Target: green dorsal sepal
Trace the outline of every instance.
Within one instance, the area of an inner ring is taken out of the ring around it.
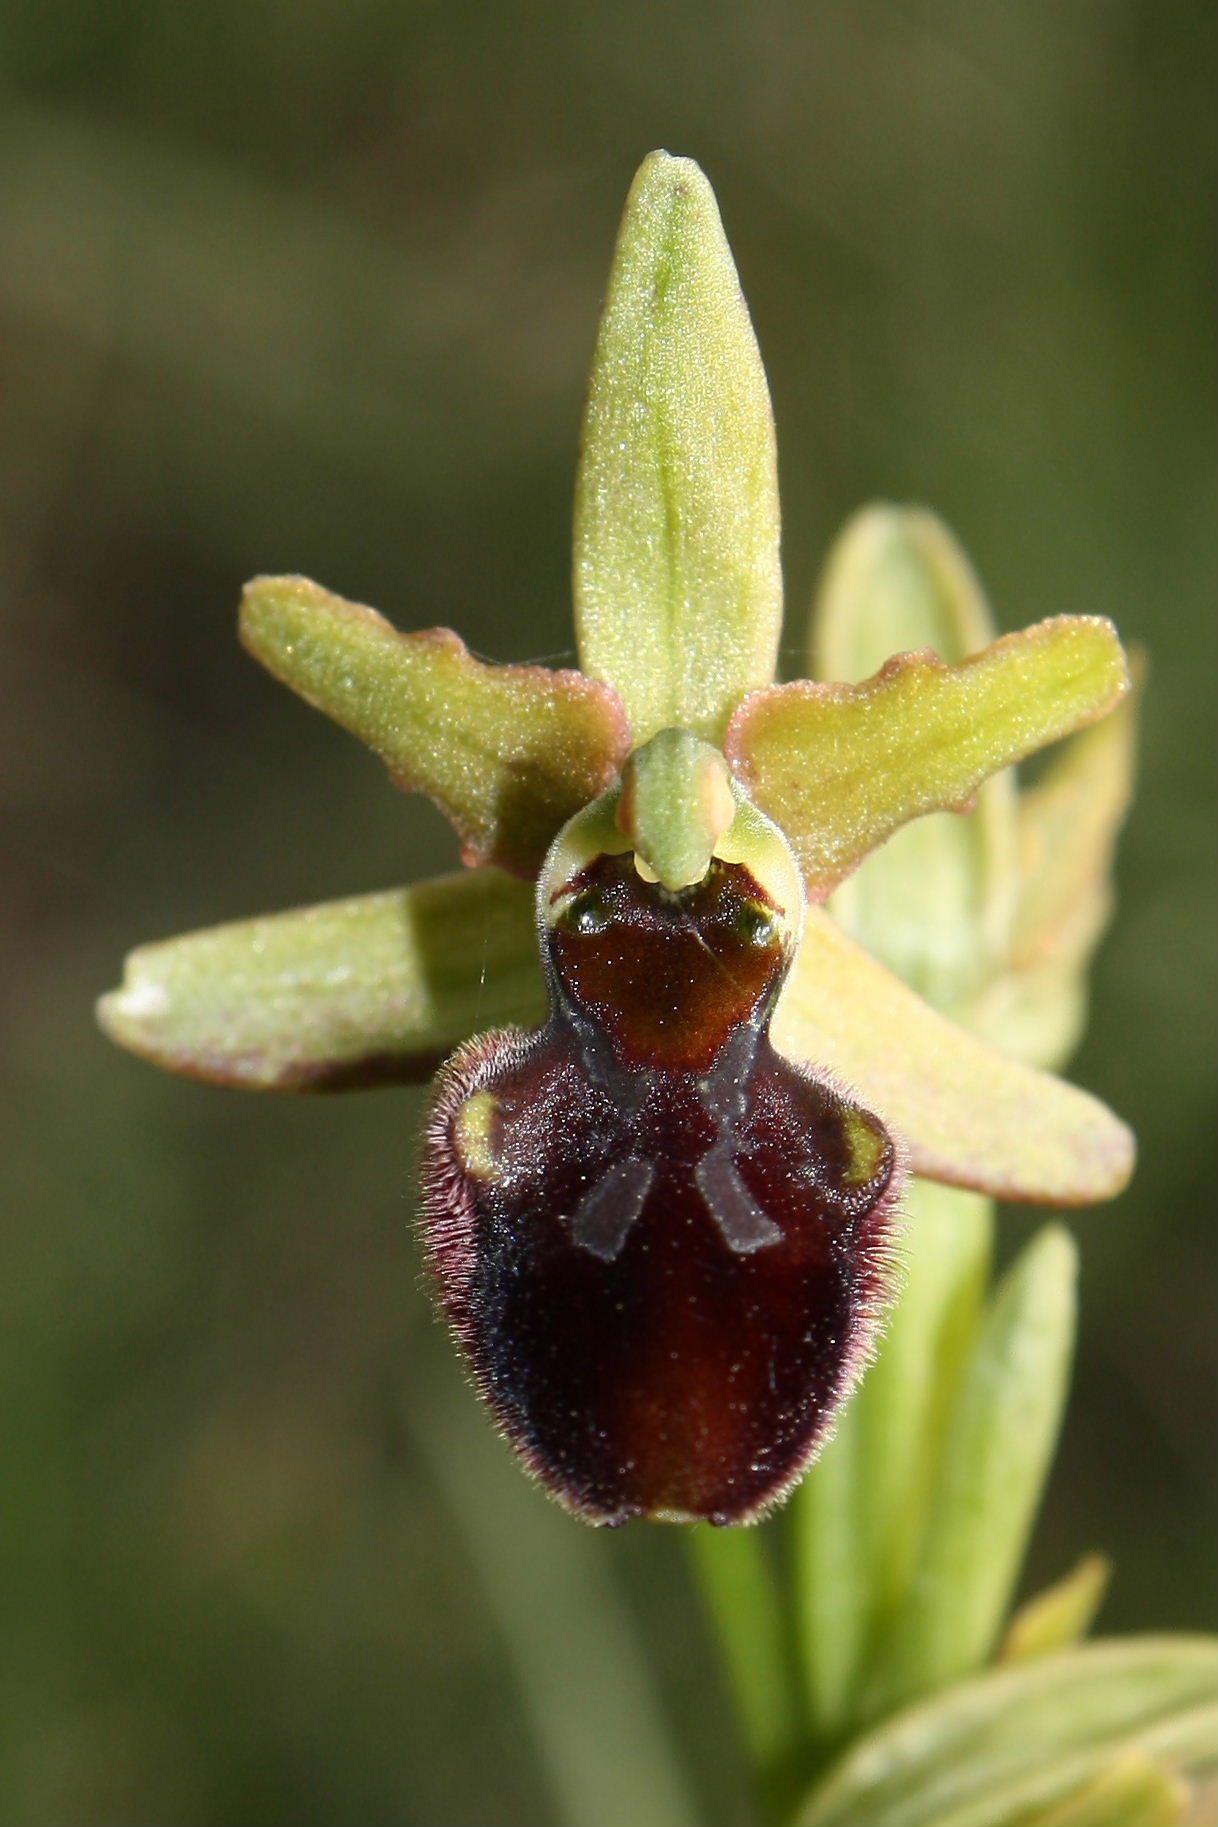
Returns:
[[[764,370],[711,187],[695,162],[659,151],[644,161],[632,188],[622,223],[591,375],[576,493],[574,578],[577,639],[583,673],[609,684],[622,700],[636,745],[675,724],[720,743],[739,699],[773,680],[782,613],[777,468],[773,421]]]

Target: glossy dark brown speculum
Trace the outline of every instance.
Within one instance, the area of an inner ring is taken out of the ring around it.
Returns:
[[[807,1464],[864,1358],[882,1292],[898,1173],[894,1145],[881,1124],[827,1081],[779,1056],[768,1039],[769,1019],[790,962],[789,926],[745,865],[714,860],[703,883],[674,893],[641,879],[630,854],[596,856],[551,896],[558,909],[541,920],[552,1017],[536,1034],[495,1033],[469,1043],[447,1065],[436,1087],[425,1154],[425,1238],[438,1297],[494,1415],[527,1464],[565,1505],[598,1523],[641,1517],[726,1523],[748,1520],[782,1496]]]

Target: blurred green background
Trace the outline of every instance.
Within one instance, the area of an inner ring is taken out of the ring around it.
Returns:
[[[264,1101],[165,1079],[101,1041],[90,1008],[134,942],[250,912],[384,886],[453,864],[456,844],[431,808],[394,794],[375,761],[261,675],[233,639],[238,586],[252,572],[300,570],[412,627],[448,623],[490,657],[570,659],[569,514],[580,402],[618,215],[635,165],[654,144],[698,157],[716,186],[771,376],[781,449],[792,670],[800,670],[801,619],[825,545],[849,511],[876,495],[931,503],[963,538],[1007,627],[1060,611],[1107,612],[1152,654],[1143,791],[1121,855],[1122,914],[1096,969],[1096,1017],[1076,1074],[1139,1127],[1143,1165],[1121,1202],[1073,1220],[1084,1254],[1082,1350],[1066,1438],[1032,1561],[1040,1579],[1097,1544],[1118,1560],[1104,1629],[1209,1624],[1212,1566],[1213,883],[1210,10],[1201,0],[757,0],[757,4],[423,0],[5,0],[0,16],[0,794],[2,1093],[0,1821],[13,1827],[561,1826],[562,1793],[540,1752],[547,1726],[514,1683],[504,1622],[514,1605],[533,1618],[572,1731],[619,1732],[627,1760],[644,1716],[672,1721],[706,1820],[736,1827],[746,1818],[723,1693],[673,1533],[579,1534],[489,1446],[420,1290],[409,1221],[417,1096]],[[635,1673],[609,1718],[592,1680],[608,1630]]]

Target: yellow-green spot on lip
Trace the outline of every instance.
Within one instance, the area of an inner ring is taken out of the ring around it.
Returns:
[[[850,1160],[843,1176],[849,1185],[859,1185],[873,1179],[882,1165],[888,1144],[886,1133],[859,1110],[849,1106],[844,1117],[844,1134]]]
[[[494,1142],[494,1131],[499,1101],[491,1091],[485,1089],[476,1092],[463,1103],[454,1121],[454,1139],[463,1167],[471,1174],[481,1179],[491,1179],[496,1172],[497,1166]]]

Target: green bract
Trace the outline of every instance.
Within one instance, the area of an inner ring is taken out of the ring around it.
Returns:
[[[937,1488],[926,1522],[926,1550],[889,1635],[886,1660],[863,1704],[870,1712],[887,1713],[902,1701],[964,1675],[988,1659],[997,1642],[1008,1609],[1058,1433],[1065,1398],[1075,1326],[1076,1249],[1066,1232],[1048,1225],[1020,1257],[999,1287],[979,1334],[943,1446]],[[989,1519],[984,1534],[975,1527],[979,1515]]]

